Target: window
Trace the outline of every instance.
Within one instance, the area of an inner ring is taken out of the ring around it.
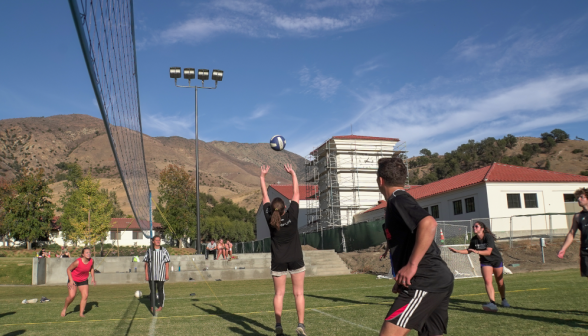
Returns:
[[[467,198],[465,199],[466,213],[476,212],[475,211],[475,206],[474,197],[470,197],[472,198]]]
[[[569,202],[576,202],[576,200],[574,194],[563,194],[564,198],[564,202],[568,203]]]
[[[521,208],[520,194],[507,194],[508,209],[509,208]]]
[[[142,235],[143,236],[141,231],[133,231],[133,239],[142,239]]]
[[[535,194],[524,194],[525,206],[525,208],[538,208],[537,194],[533,193]]]
[[[428,207],[424,207],[423,209],[428,213],[429,213]]]
[[[453,201],[454,216],[455,215],[459,215],[463,213],[462,205],[462,201],[460,200],[456,200],[458,201]]]
[[[110,234],[110,239],[113,240],[120,240],[121,238],[121,232],[113,231],[111,231]]]
[[[441,217],[439,215],[439,209],[438,205],[433,205],[435,206],[431,206],[431,216],[437,219],[437,218]]]

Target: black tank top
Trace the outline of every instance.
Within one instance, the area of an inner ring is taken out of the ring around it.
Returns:
[[[581,250],[584,251],[588,251],[588,212],[584,211],[578,213],[578,229],[580,230],[581,234]]]

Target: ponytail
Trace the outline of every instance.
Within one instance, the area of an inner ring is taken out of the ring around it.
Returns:
[[[270,225],[272,226],[278,231],[280,230],[281,218],[282,213],[284,212],[285,206],[284,202],[281,198],[277,197],[272,201],[271,206],[273,210],[273,213],[271,217]]]

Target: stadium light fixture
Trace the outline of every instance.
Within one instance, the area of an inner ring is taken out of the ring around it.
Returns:
[[[196,191],[196,204],[197,235],[196,246],[197,254],[201,253],[200,211],[199,188],[199,184],[198,135],[198,89],[216,89],[219,81],[222,81],[224,72],[216,69],[212,71],[212,78],[215,82],[214,87],[208,87],[204,86],[204,81],[209,79],[210,71],[207,69],[198,69],[197,74],[194,68],[184,68],[184,79],[188,80],[188,86],[178,85],[176,80],[181,77],[181,67],[170,67],[170,78],[173,78],[176,87],[187,88],[191,88],[195,89],[195,145]],[[202,86],[195,86],[191,85],[191,80],[196,78],[202,81]]]
[[[170,67],[170,78],[175,79],[181,78],[181,68],[179,67]]]
[[[216,81],[214,82],[222,81],[224,73],[224,71],[216,69],[215,68],[212,72],[212,80]]]
[[[184,71],[184,79],[189,79],[187,80],[195,79],[195,69],[193,68],[185,68]]]
[[[209,79],[209,70],[207,69],[198,69],[198,79],[204,81]]]

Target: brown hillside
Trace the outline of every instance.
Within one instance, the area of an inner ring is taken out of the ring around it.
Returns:
[[[91,170],[93,175],[100,179],[102,187],[116,191],[124,212],[130,214],[130,207],[119,176],[102,120],[86,115],[61,115],[45,118],[25,118],[0,120],[0,175],[8,179],[13,179],[19,167],[43,168],[48,176],[53,177],[62,172],[56,165],[61,162],[78,162],[85,171]],[[298,173],[299,179],[303,176],[304,158],[287,151],[275,152],[266,144],[244,144],[233,142],[214,141],[209,143],[199,141],[201,191],[211,194],[217,198],[226,197],[249,209],[257,208],[260,201],[259,182],[259,166],[265,163],[273,167],[267,177],[268,183],[289,183],[290,178],[281,166],[290,162]],[[151,137],[144,135],[145,156],[151,189],[156,200],[159,172],[172,162],[181,166],[191,173],[195,173],[194,140],[177,137]],[[63,192],[63,183],[59,182],[52,185],[55,201]]]
[[[547,153],[539,153],[533,156],[524,166],[534,168],[544,168],[548,159],[550,163],[550,170],[560,172],[574,174],[579,174],[583,171],[588,171],[588,141],[580,140],[569,140],[559,143]],[[507,156],[517,155],[522,153],[522,147],[527,143],[531,144],[535,143],[539,144],[543,141],[539,138],[531,137],[518,137],[517,144],[511,149],[507,149],[504,155]],[[433,164],[428,164],[426,166],[410,169],[411,177],[415,176],[422,177],[431,171]],[[581,152],[573,153],[574,150],[579,150]],[[409,161],[417,157],[411,157]]]

